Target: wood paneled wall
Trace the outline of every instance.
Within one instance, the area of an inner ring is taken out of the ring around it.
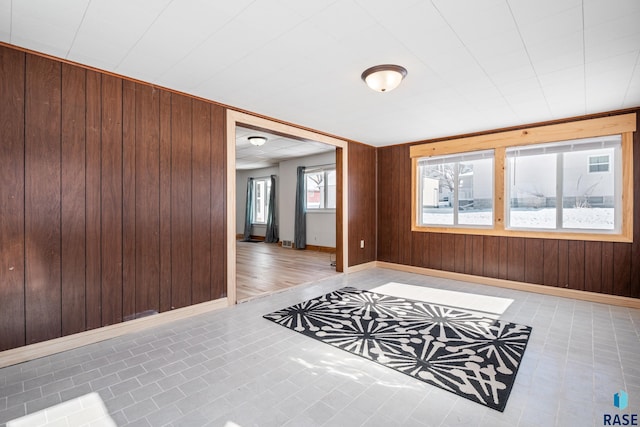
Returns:
[[[640,298],[640,192],[640,132],[635,132],[634,140],[634,244],[547,239],[521,238],[416,232],[411,232],[411,164],[409,154],[409,144],[378,148],[378,260],[401,264],[550,286]]]
[[[376,260],[376,193],[376,149],[370,146],[351,142],[349,146],[348,163],[349,183],[348,230],[349,235],[348,260],[349,266],[361,264]],[[365,240],[365,248],[360,247],[361,240]]]
[[[226,166],[225,111],[220,106],[64,63],[0,46],[0,351],[128,320],[146,312],[160,312],[226,296],[225,223]]]

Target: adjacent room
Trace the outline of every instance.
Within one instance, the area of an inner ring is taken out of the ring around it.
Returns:
[[[237,300],[242,301],[310,282],[310,275],[315,280],[336,274],[336,241],[337,179],[335,147],[327,144],[302,140],[236,126],[236,222]]]
[[[214,1],[0,0],[0,426],[187,426],[191,427],[308,426],[440,426],[506,427],[634,425],[640,416],[640,4],[637,0],[334,0],[324,1],[258,0]]]

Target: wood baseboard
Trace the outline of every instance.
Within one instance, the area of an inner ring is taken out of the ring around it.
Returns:
[[[591,292],[585,291],[519,282],[502,279],[498,279],[472,275],[398,264],[386,262],[377,261],[376,266],[378,267],[436,277],[487,285],[492,286],[548,295],[549,295],[617,306],[640,309],[640,299]]]
[[[265,241],[265,236],[252,235],[251,234],[250,239],[255,240]],[[236,234],[236,240],[243,240],[244,238],[244,234]]]
[[[205,313],[229,306],[227,298],[222,298],[165,312],[150,316],[124,322],[41,342],[0,352],[0,368],[17,364],[95,343],[127,334],[166,324],[178,320]]]

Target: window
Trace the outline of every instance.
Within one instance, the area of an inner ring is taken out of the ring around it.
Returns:
[[[419,190],[418,194],[420,198],[417,214],[419,225],[476,226],[493,226],[493,164],[494,154],[493,150],[486,150],[455,155],[437,156],[418,159]]]
[[[507,227],[512,228],[535,229],[575,229],[595,231],[603,230],[619,231],[620,227],[619,211],[621,204],[621,169],[620,165],[621,135],[506,148],[506,167],[508,180],[507,191]],[[610,157],[616,159],[611,168],[609,162]],[[590,174],[594,167],[600,174]],[[589,167],[588,174],[583,165],[588,163]]]
[[[307,169],[305,173],[306,203],[307,210],[313,210],[336,209],[336,173],[335,166],[332,167]]]
[[[268,216],[269,200],[271,189],[271,179],[266,177],[264,178],[257,178],[253,181],[254,189],[253,196],[254,194],[254,205],[252,223],[255,224],[266,224]]]
[[[589,156],[589,173],[602,172],[609,172],[609,155],[600,155],[598,156]]]
[[[591,241],[633,242],[634,213],[633,144],[637,121],[636,114],[631,113],[480,135],[413,145],[409,147],[411,162],[411,231]]]

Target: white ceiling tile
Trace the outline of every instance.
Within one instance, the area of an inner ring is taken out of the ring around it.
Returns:
[[[582,8],[578,6],[553,15],[548,16],[534,22],[518,23],[519,31],[526,46],[541,44],[548,44],[554,41],[565,39],[566,37],[583,31]]]
[[[588,28],[599,23],[616,20],[623,17],[635,14],[640,12],[640,3],[636,0],[584,0],[584,13],[585,27]]]
[[[12,0],[0,0],[0,40],[6,42],[10,42],[10,35],[12,19]]]
[[[168,4],[171,0],[160,0],[151,2],[143,0],[95,0],[90,3],[69,55],[70,59],[82,57],[90,57],[99,58],[104,62],[110,64],[110,69],[117,71],[118,64],[122,61]]]
[[[527,46],[528,51],[534,68],[537,74],[545,74],[560,70],[577,66],[584,63],[583,40],[583,32],[576,32],[557,39]]]
[[[11,29],[11,42],[26,47],[41,51],[50,52],[55,55],[65,57],[75,37],[89,2],[88,0],[64,0],[53,2],[40,0],[31,5],[29,2],[13,1],[10,12],[12,18]]]
[[[358,5],[355,1],[349,0],[342,0],[332,4],[316,14],[307,21],[309,23],[320,29],[335,40],[340,40],[359,33],[368,28],[376,25],[376,21]]]
[[[508,0],[509,6],[518,25],[532,25],[536,23],[542,23],[547,18],[559,15],[569,10],[582,7],[583,0],[538,0],[534,1],[528,0]]]

